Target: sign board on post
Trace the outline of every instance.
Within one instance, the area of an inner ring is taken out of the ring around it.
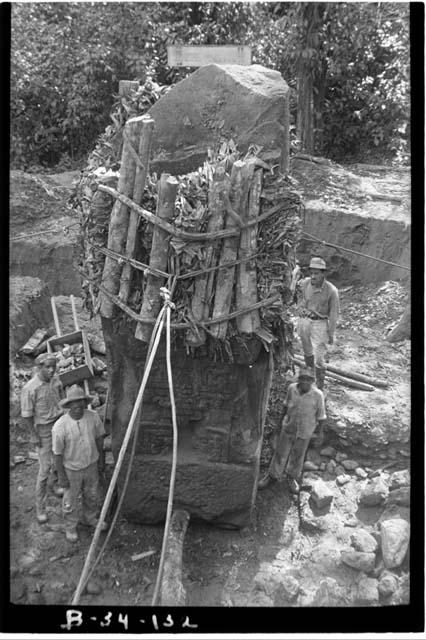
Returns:
[[[251,65],[251,47],[244,45],[203,45],[197,46],[175,45],[171,45],[167,47],[168,59],[168,66],[173,67],[179,67],[183,66],[190,67],[199,67],[211,64],[226,64]]]

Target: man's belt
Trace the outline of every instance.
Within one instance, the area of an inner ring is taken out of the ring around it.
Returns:
[[[316,314],[313,312],[305,310],[301,310],[300,317],[307,318],[314,320],[324,320],[328,319],[326,317],[322,317],[317,314]]]

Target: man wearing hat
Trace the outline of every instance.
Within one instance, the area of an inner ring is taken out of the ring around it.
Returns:
[[[39,523],[45,523],[47,519],[45,504],[48,484],[53,485],[54,478],[51,474],[52,466],[52,428],[55,422],[63,412],[60,406],[60,401],[64,396],[63,386],[56,374],[56,358],[54,354],[45,353],[39,356],[35,361],[39,371],[24,386],[21,393],[21,415],[25,426],[31,431],[31,443],[36,446],[39,460],[39,468],[36,483],[36,516]],[[54,490],[57,495],[63,495],[63,490],[58,487]]]
[[[98,414],[94,411],[87,409],[87,404],[92,400],[91,396],[87,396],[79,385],[73,385],[67,389],[66,398],[61,401],[61,406],[68,411],[55,423],[52,431],[53,451],[60,486],[65,488],[62,507],[65,521],[66,535],[67,541],[78,542],[77,525],[79,521],[78,506],[78,498],[81,492],[82,498],[82,523],[95,528],[97,521],[99,486],[99,472],[103,472],[103,439],[106,434],[101,420]],[[103,529],[107,528],[104,522]]]
[[[301,280],[299,284],[301,293],[301,299],[298,306],[299,315],[298,330],[302,345],[306,366],[315,370],[317,387],[322,390],[324,386],[325,372],[325,357],[328,344],[333,344],[337,320],[339,312],[339,297],[337,288],[325,279],[326,263],[322,258],[312,257],[310,264],[310,277]]]
[[[290,491],[296,494],[299,489],[299,481],[302,471],[306,452],[311,438],[318,426],[318,439],[322,440],[323,427],[326,418],[323,393],[313,385],[315,375],[311,369],[300,369],[298,381],[289,385],[286,399],[284,405],[284,414],[281,424],[281,431],[276,441],[274,454],[267,473],[260,481],[258,485],[259,489],[263,489],[273,482],[279,480],[284,471],[289,478]]]

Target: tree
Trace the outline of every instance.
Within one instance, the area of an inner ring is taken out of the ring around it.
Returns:
[[[253,61],[281,72],[291,88],[290,102],[293,125],[297,122],[298,143],[305,151],[323,154],[335,159],[404,159],[408,151],[409,129],[409,42],[408,5],[400,3],[312,3],[272,2],[262,3],[182,2],[68,3],[12,3],[11,98],[11,151],[13,164],[24,168],[36,163],[50,166],[68,158],[78,159],[92,148],[99,133],[106,128],[119,79],[145,80],[148,76],[161,85],[170,85],[191,73],[193,68],[167,68],[167,44],[247,44],[252,46]]]

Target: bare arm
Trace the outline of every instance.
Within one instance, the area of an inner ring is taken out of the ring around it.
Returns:
[[[57,471],[58,475],[58,483],[60,487],[67,488],[69,487],[69,483],[63,463],[63,458],[62,454],[58,455],[54,453],[54,459],[55,467]]]
[[[104,468],[104,463],[103,442],[103,436],[100,436],[95,439],[97,449],[99,454],[98,463],[98,470],[99,472],[103,472]]]
[[[332,343],[334,339],[334,335],[336,327],[338,317],[339,313],[339,297],[337,291],[333,290],[330,298],[330,302],[328,320],[328,331],[330,343]]]
[[[37,447],[41,447],[41,439],[37,430],[34,420],[33,416],[29,417],[22,417],[22,424],[23,428],[28,430],[30,434],[30,442]]]

